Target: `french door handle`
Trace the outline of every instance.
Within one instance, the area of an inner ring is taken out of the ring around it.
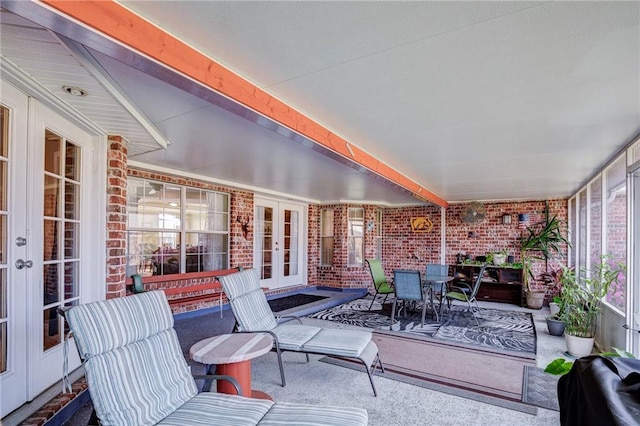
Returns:
[[[33,266],[33,261],[31,260],[24,261],[23,259],[17,259],[15,263],[16,268],[20,270],[26,267],[27,268],[32,268]]]

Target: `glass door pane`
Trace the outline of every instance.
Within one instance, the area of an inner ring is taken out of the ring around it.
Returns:
[[[256,252],[258,255],[257,260],[259,265],[260,279],[263,280],[273,278],[273,263],[274,259],[273,254],[273,220],[274,208],[262,206],[256,206],[255,235]]]
[[[43,289],[43,334],[42,349],[46,351],[62,343],[64,330],[56,312],[59,307],[72,303],[79,298],[78,281],[79,259],[77,244],[79,240],[80,218],[79,211],[80,199],[80,162],[81,148],[50,130],[45,130],[44,141],[44,164],[43,177],[44,181],[43,202]]]

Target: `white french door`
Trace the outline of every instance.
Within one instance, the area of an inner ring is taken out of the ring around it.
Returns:
[[[35,397],[63,377],[63,340],[68,327],[56,314],[57,307],[78,304],[82,290],[91,284],[82,255],[94,251],[88,245],[89,216],[91,176],[91,135],[87,133],[5,82],[1,82],[2,133],[0,143],[0,204],[0,368],[1,417]],[[69,347],[69,372],[80,365],[74,344]],[[97,272],[96,278],[104,276]]]
[[[259,272],[262,286],[272,289],[302,284],[305,278],[306,266],[304,262],[306,249],[304,236],[306,227],[305,206],[255,197],[254,228],[254,266]]]

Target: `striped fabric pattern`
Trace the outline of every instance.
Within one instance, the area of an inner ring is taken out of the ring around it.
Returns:
[[[236,333],[232,334],[226,334],[205,339],[198,342],[191,347],[189,352],[192,360],[204,364],[227,364],[241,362],[248,360],[269,352],[272,348],[273,344],[273,340],[272,336],[266,333]]]
[[[148,292],[139,295],[86,304],[71,308],[66,315],[77,344],[83,354],[86,379],[94,406],[102,425],[150,425],[158,422],[196,395],[197,389],[181,350],[173,325],[173,319],[164,292]]]
[[[255,290],[261,289],[259,279],[255,269],[244,269],[236,273],[217,277],[221,284],[227,297],[231,301],[238,297]]]
[[[266,300],[266,298],[262,289],[258,289],[237,297],[230,301],[230,303],[240,331],[268,331],[273,329],[277,326],[277,322]]]
[[[196,396],[162,421],[158,425],[167,426],[205,425],[228,426],[235,426],[256,425],[274,404],[272,401],[221,394],[204,392]]]
[[[273,406],[260,423],[261,426],[283,426],[287,425],[294,426],[364,426],[368,424],[368,415],[366,410],[359,408],[327,406],[314,406],[279,402]]]
[[[323,329],[309,341],[302,346],[304,351],[323,353],[339,356],[350,357],[358,357],[373,338],[371,332],[356,330],[334,329]]]
[[[143,339],[173,327],[173,318],[166,297],[162,291],[143,292],[144,297],[126,297],[91,303],[74,307],[66,313],[67,320],[72,327],[81,356],[85,359]],[[141,311],[145,315],[140,315]]]
[[[300,351],[306,343],[319,333],[323,329],[316,327],[297,324],[288,325],[283,323],[272,331],[276,334],[281,349],[286,350]]]

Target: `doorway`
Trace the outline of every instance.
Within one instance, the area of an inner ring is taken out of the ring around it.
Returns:
[[[91,205],[104,206],[90,197],[95,191],[91,156],[101,157],[90,149],[94,139],[91,135],[2,80],[0,104],[0,260],[0,386],[1,399],[0,418],[37,396],[62,378],[64,355],[63,343],[68,327],[57,314],[58,307],[71,306],[88,300],[88,287],[105,276],[103,272],[93,270],[101,255],[87,256],[105,245],[91,241],[90,227],[97,225],[88,210]],[[68,368],[71,372],[81,364],[72,341],[68,351]]]
[[[254,267],[260,274],[261,285],[271,289],[292,286],[302,284],[306,277],[306,265],[304,253],[306,253],[306,241],[304,237],[306,228],[306,206],[275,200],[256,197],[254,210]]]

